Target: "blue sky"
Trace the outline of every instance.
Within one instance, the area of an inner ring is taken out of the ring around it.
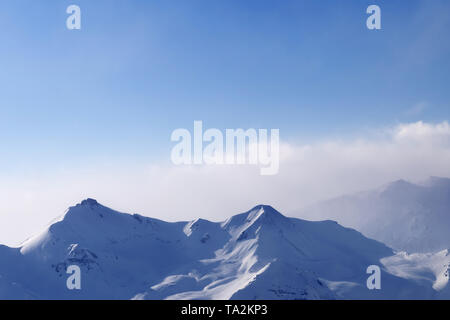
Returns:
[[[450,2],[446,0],[333,1],[193,0],[185,1],[119,0],[4,0],[0,5],[0,243],[17,243],[42,229],[46,223],[83,198],[92,197],[113,208],[168,220],[185,220],[199,217],[220,220],[261,203],[271,204],[287,215],[312,202],[371,188],[400,178],[418,181],[431,175],[450,176],[450,98],[450,14]],[[278,128],[283,143],[280,172],[277,176],[261,177],[258,168],[174,167],[170,161],[172,131],[178,128],[192,129],[194,120],[202,120],[205,128]],[[66,29],[66,8],[71,4],[80,5],[82,12],[82,30],[73,32]],[[382,30],[372,32],[366,28],[366,7],[377,3],[382,9]],[[390,130],[385,141],[374,135]]]
[[[450,5],[447,1],[289,1],[132,1],[28,1],[1,1],[0,8],[0,36],[2,43],[0,54],[0,142],[3,166],[12,170],[39,165],[80,164],[84,161],[102,161],[113,156],[119,161],[138,161],[167,160],[171,146],[170,133],[178,127],[191,128],[193,120],[203,120],[206,127],[227,128],[244,127],[279,128],[283,140],[307,140],[339,135],[351,135],[364,129],[417,120],[440,121],[449,119],[450,46],[448,34]],[[382,31],[369,31],[365,26],[365,8],[374,3],[380,5],[382,12]],[[74,2],[82,8],[82,31],[70,31],[65,28],[66,7]]]

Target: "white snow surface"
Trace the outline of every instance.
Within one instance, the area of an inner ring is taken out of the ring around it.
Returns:
[[[67,211],[65,215],[37,236],[26,241],[20,248],[0,247],[0,299],[432,299],[448,298],[448,250],[432,254],[409,255],[395,252],[384,244],[367,238],[355,230],[346,228],[333,221],[321,221],[315,222],[286,217],[270,206],[260,205],[247,212],[233,216],[224,222],[212,222],[201,219],[189,222],[170,223],[146,217],[121,213],[103,206],[93,199],[87,199]],[[366,268],[374,263],[382,268],[382,290],[368,290]],[[67,267],[74,264],[81,268],[81,290],[70,290],[66,288]]]

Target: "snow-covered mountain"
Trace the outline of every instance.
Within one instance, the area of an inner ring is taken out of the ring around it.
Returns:
[[[91,198],[69,209],[61,219],[51,225],[39,235],[27,241],[19,248],[0,247],[0,299],[369,299],[448,298],[448,251],[443,251],[427,264],[431,274],[425,279],[420,276],[426,268],[411,268],[409,256],[396,254],[382,243],[367,238],[355,230],[345,228],[332,221],[313,222],[286,217],[271,207],[262,205],[218,223],[200,219],[189,222],[170,223],[137,215],[120,213],[101,205]],[[367,266],[376,264],[382,268],[382,290],[370,290],[366,288]],[[81,267],[81,290],[70,290],[66,287],[67,269],[71,264]],[[414,257],[414,266],[422,266],[430,259]],[[432,273],[440,279],[434,279]]]
[[[410,252],[435,252],[450,248],[450,179],[433,177],[420,184],[415,184],[402,180],[391,183],[375,190],[345,196],[322,202],[301,211],[296,216],[306,219],[317,220],[332,219],[347,227],[355,228],[366,236],[380,241],[397,250],[402,250]]]

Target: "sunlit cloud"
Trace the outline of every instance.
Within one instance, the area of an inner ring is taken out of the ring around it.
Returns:
[[[417,122],[402,124],[381,130],[379,135],[362,139],[345,140],[331,139],[325,141],[300,145],[281,143],[279,174],[272,176],[261,176],[257,166],[245,165],[230,165],[176,166],[169,164],[152,164],[140,166],[111,165],[102,167],[79,168],[37,173],[27,178],[10,177],[3,181],[0,188],[0,243],[15,244],[39,231],[51,220],[64,213],[65,209],[88,197],[95,198],[103,204],[122,211],[141,214],[171,221],[192,219],[199,217],[219,221],[261,203],[273,205],[287,216],[315,202],[344,194],[372,188],[400,178],[415,181],[423,180],[430,176],[450,176],[450,127],[448,122],[436,123]]]

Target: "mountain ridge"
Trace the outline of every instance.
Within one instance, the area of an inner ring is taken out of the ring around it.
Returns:
[[[222,222],[212,222],[204,219],[176,222],[168,222],[135,214],[122,213],[104,206],[89,198],[69,208],[63,217],[51,225],[39,235],[27,241],[19,248],[0,247],[0,268],[0,298],[7,299],[350,299],[367,299],[404,298],[420,292],[420,297],[433,297],[436,293],[432,288],[387,272],[388,268],[380,262],[382,258],[391,256],[395,253],[384,244],[365,237],[356,230],[342,227],[336,221],[324,221],[316,222],[287,217],[269,205],[259,205],[246,212],[235,215]],[[368,291],[365,282],[367,278],[366,267],[373,264],[379,264],[383,271],[385,292]],[[67,277],[66,271],[70,265],[78,265],[82,272],[83,290],[68,290],[64,283]]]

